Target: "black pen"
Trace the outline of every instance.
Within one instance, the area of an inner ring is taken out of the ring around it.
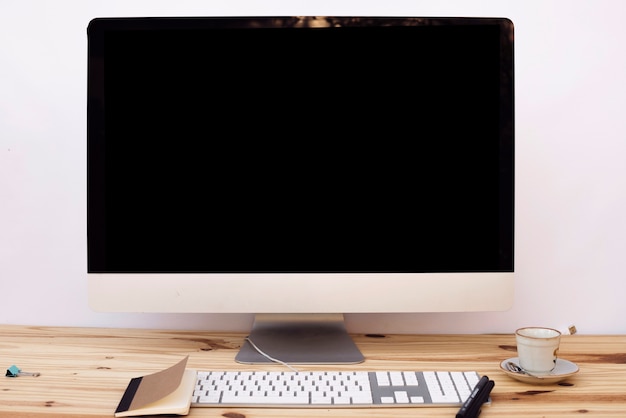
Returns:
[[[494,380],[490,380],[486,385],[482,393],[476,401],[475,404],[475,410],[471,412],[474,418],[478,417],[480,414],[482,406],[488,401],[489,395],[495,384]]]
[[[465,401],[456,415],[456,418],[474,418],[478,416],[481,407],[488,399],[490,393],[495,384],[494,381],[490,380],[487,376],[483,376],[476,385],[469,396]]]

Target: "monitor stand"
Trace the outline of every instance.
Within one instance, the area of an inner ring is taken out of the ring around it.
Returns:
[[[363,356],[347,332],[342,314],[257,314],[249,338],[261,351],[274,358],[288,364],[352,364],[364,361]],[[259,353],[247,339],[234,360],[240,363],[251,364],[269,363],[273,361]]]

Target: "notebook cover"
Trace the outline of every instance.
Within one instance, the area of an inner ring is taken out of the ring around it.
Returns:
[[[120,417],[161,414],[167,414],[184,415],[188,414],[191,402],[191,397],[196,380],[196,371],[185,369],[188,357],[184,357],[180,362],[169,368],[153,374],[131,379],[125,391],[115,412],[115,417]]]

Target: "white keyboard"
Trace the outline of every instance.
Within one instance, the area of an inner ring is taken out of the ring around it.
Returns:
[[[418,371],[314,371],[301,372],[206,371],[197,372],[198,380],[192,399],[192,407],[331,407],[389,407],[393,406],[412,407],[445,406],[459,406],[465,401],[480,378],[478,372]]]

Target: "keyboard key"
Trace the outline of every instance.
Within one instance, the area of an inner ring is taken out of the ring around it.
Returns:
[[[403,375],[407,386],[418,386],[418,381],[417,376],[415,372],[404,372]]]
[[[390,380],[387,372],[376,372],[376,376],[377,384],[380,386],[388,386],[392,385]]]
[[[397,391],[394,393],[396,402],[402,404],[409,403],[409,398],[407,392],[403,391]]]
[[[403,377],[402,372],[390,372],[389,375],[392,387],[393,386],[402,386],[404,385],[404,381]]]

